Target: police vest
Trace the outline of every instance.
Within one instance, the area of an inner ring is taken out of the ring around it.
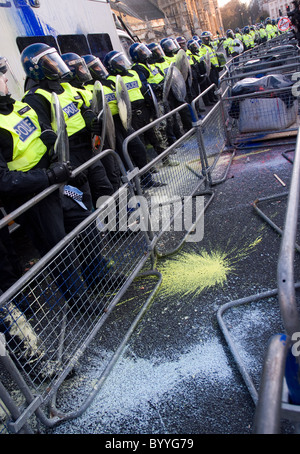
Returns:
[[[157,67],[153,64],[146,65],[142,63],[138,63],[138,65],[146,69],[148,74],[147,81],[150,84],[159,84],[164,78],[164,77],[160,72]]]
[[[262,29],[259,30],[260,38],[265,38],[267,35],[266,30],[262,28]]]
[[[13,111],[8,115],[4,115],[0,114],[0,120],[1,128],[5,129],[10,132],[13,139],[13,160],[7,163],[8,168],[11,170],[16,170],[25,172],[33,168],[41,159],[47,150],[47,148],[40,138],[41,130],[36,112],[28,105],[20,101],[15,101]]]
[[[105,85],[102,85],[105,98],[111,111],[111,114],[114,115],[118,114],[118,108],[116,94],[115,90],[114,90],[109,87]],[[94,85],[90,84],[85,87],[92,92],[93,92]]]
[[[198,55],[200,54],[195,54],[193,53],[189,50],[187,50],[186,54],[188,55],[189,61],[192,66],[193,64],[201,62],[203,60],[203,56]]]
[[[155,65],[162,74],[166,75],[169,67],[170,66],[170,62],[168,62],[165,58],[163,62],[159,62],[155,63]]]
[[[275,33],[272,25],[271,24],[267,24],[266,27],[266,29],[268,40],[273,38],[274,36],[275,38]]]
[[[91,104],[92,99],[93,95],[93,90],[85,88],[80,88],[80,89],[75,87],[76,90],[82,97],[86,106],[89,107]]]
[[[224,49],[228,48],[228,53],[231,54],[235,51],[234,46],[234,40],[230,37],[228,37],[223,43],[223,47]]]
[[[240,33],[236,33],[235,36],[235,38],[240,40],[242,42],[243,39],[241,34]]]
[[[169,64],[169,66],[172,62],[176,62],[176,55],[171,56],[173,57],[167,56],[164,57],[165,59]]]
[[[61,85],[64,89],[64,93],[58,94],[59,101],[63,111],[66,124],[67,132],[69,137],[85,128],[86,125],[80,110],[84,102],[82,98],[78,93],[75,88],[68,83],[61,83]],[[34,92],[43,95],[51,104],[51,99],[52,95],[49,91],[39,88]],[[51,124],[52,128],[55,125]]]
[[[209,46],[202,44],[200,50],[200,54],[201,56],[205,56],[208,51],[209,57],[211,62],[214,66],[219,67],[219,63],[217,58],[215,50]]]
[[[243,42],[247,48],[252,47],[256,46],[255,45],[253,38],[250,34],[246,34],[244,35],[243,36]]]
[[[139,100],[143,100],[144,98],[141,91],[142,84],[140,79],[136,71],[130,70],[127,72],[133,76],[126,76],[128,75],[122,76],[122,77],[128,92],[130,101],[133,102]],[[116,82],[116,76],[110,75],[107,80],[111,80],[115,82]]]

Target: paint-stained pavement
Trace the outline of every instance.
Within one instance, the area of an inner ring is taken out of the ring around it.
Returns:
[[[79,434],[249,434],[253,432],[255,406],[224,338],[217,320],[217,311],[225,303],[276,288],[276,269],[281,237],[255,213],[252,205],[255,200],[275,194],[285,194],[289,187],[292,165],[281,154],[283,150],[262,143],[262,147],[237,152],[225,182],[215,187],[215,198],[204,214],[204,239],[198,243],[186,243],[178,253],[158,261],[156,265],[163,277],[162,285],[150,307],[130,339],[124,352],[92,403],[82,415],[47,431],[48,433]],[[84,360],[78,367],[75,377],[67,382],[58,398],[58,406],[65,411],[76,409],[95,384],[103,366],[116,348],[128,326],[155,285],[152,278],[145,278],[135,282],[113,312],[108,324],[98,334],[86,352]],[[223,317],[258,390],[264,353],[270,336],[283,331],[276,297],[229,310]],[[273,202],[265,202],[260,206],[282,228],[287,198],[284,196]],[[281,430],[284,434],[293,432],[293,424],[283,420]],[[274,176],[274,172],[287,184],[285,188]],[[295,255],[295,269],[299,271],[299,256]],[[223,163],[217,168],[222,174]]]

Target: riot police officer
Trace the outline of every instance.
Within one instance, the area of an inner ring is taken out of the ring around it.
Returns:
[[[211,67],[209,75],[210,82],[215,84],[218,89],[219,83],[219,73],[222,68],[220,67],[216,52],[213,48],[211,44],[211,32],[207,31],[202,31],[201,36],[202,44],[200,50],[200,55],[204,55],[204,54],[208,53],[210,59]],[[214,102],[218,102],[218,99],[214,93],[210,93],[210,100]]]
[[[120,118],[118,108],[116,94],[115,82],[108,78],[109,73],[98,57],[91,54],[88,54],[83,56],[92,77],[92,83],[88,83],[84,86],[92,92],[93,92],[94,82],[98,80],[102,84],[106,100],[107,101],[113,117],[115,127],[116,139],[116,151],[119,155],[126,169],[128,170],[128,164],[125,157],[123,155],[123,143],[126,137],[135,131],[130,127],[127,131],[124,127]],[[128,150],[130,158],[136,166],[140,169],[147,165],[147,155],[145,146],[139,137],[134,137],[128,144]],[[142,185],[149,187],[157,187],[161,186],[161,183],[153,179],[150,172],[145,174],[142,183]]]
[[[72,52],[71,52],[60,55],[70,70],[70,76],[68,77],[68,81],[78,92],[82,97],[86,105],[90,107],[93,96],[92,90],[88,90],[85,85],[93,82],[91,74],[87,66],[85,59],[77,54]],[[103,175],[102,182],[107,186],[107,177],[113,189],[113,192],[116,192],[120,186],[120,169],[113,155],[109,154],[101,159],[100,164],[100,170],[104,166],[106,174]],[[110,148],[105,139],[103,149],[106,149]],[[101,196],[101,187],[99,187],[97,195]],[[103,196],[106,194],[105,187]],[[93,203],[96,203],[95,199]]]
[[[116,83],[117,74],[121,76],[127,88],[127,89],[131,103],[132,119],[132,128],[137,131],[151,122],[151,118],[149,106],[151,100],[147,100],[146,88],[142,83],[140,78],[137,72],[131,69],[131,65],[124,53],[115,51],[111,51],[104,57],[104,64],[109,73],[108,79]],[[146,130],[141,137],[145,145],[151,144],[158,155],[162,153],[165,149],[159,141],[153,128]],[[148,48],[144,45],[144,50],[150,53]]]
[[[54,48],[42,43],[35,43],[24,49],[21,55],[21,59],[26,75],[35,81],[36,85],[26,92],[23,100],[37,112],[41,124],[45,125],[48,131],[51,131],[51,101],[52,91],[57,94],[66,118],[67,133],[69,138],[70,160],[72,167],[76,168],[93,157],[91,134],[101,134],[101,126],[98,122],[96,114],[85,104],[83,99],[74,87],[68,83],[70,72],[67,66]],[[78,187],[84,194],[84,202],[90,211],[95,207],[99,197],[113,194],[113,188],[100,161],[88,168],[88,184],[84,183]],[[65,73],[60,73],[63,66]],[[53,64],[51,59],[55,60]]]

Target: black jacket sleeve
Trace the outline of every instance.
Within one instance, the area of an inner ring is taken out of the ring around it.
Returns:
[[[35,168],[30,170],[26,172],[18,171],[12,171],[8,168],[6,160],[3,157],[2,153],[0,151],[0,195],[5,197],[10,196],[21,196],[34,195],[35,193],[40,192],[49,186],[49,180],[45,169],[39,168]]]

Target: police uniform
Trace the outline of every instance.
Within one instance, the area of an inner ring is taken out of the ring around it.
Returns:
[[[146,89],[143,85],[137,72],[131,69],[125,72],[127,73],[121,76],[127,89],[131,103],[132,113],[132,126],[134,130],[138,130],[147,125],[151,122],[150,111],[144,96]],[[142,139],[144,140],[145,145],[150,144],[152,145],[157,154],[161,154],[165,149],[159,141],[153,128],[151,128],[144,132]],[[107,79],[116,83],[116,75],[109,75]]]
[[[218,59],[215,50],[209,45],[202,43],[201,47],[200,48],[200,56],[204,56],[208,53],[210,59],[211,65],[211,67],[209,75],[209,79],[211,83],[216,85],[217,89],[219,85],[219,71],[220,69]],[[218,101],[218,100],[213,94],[213,90],[210,90],[209,95],[209,99],[214,102]]]
[[[119,189],[121,181],[120,176],[120,171],[119,166],[112,154],[109,154],[101,159],[102,166],[103,165],[106,172],[106,175],[110,182],[115,193]],[[84,100],[85,105],[89,107],[91,103],[93,95],[93,85],[89,84],[88,86],[84,86],[77,84],[76,80],[70,81],[70,83],[76,90]],[[110,148],[105,138],[103,150]]]
[[[128,170],[129,169],[128,164],[123,154],[123,143],[125,139],[131,133],[135,131],[131,128],[127,132],[123,125],[119,116],[119,112],[117,102],[115,87],[115,83],[111,80],[101,79],[101,83],[103,87],[105,98],[111,111],[113,118],[115,127],[116,139],[116,151],[121,158],[125,168]],[[139,168],[143,168],[147,163],[147,159],[146,150],[142,142],[138,136],[128,143],[128,148],[129,154],[131,158],[135,165]],[[94,87],[94,85],[90,83],[86,85],[86,88],[92,92]]]
[[[0,97],[0,196],[7,213],[12,211],[52,184],[47,173],[50,165],[49,153],[46,146],[41,139],[41,128],[39,124],[37,115],[30,106],[22,102],[13,100],[10,96]],[[57,190],[18,217],[18,223],[22,226],[41,256],[45,254],[59,242],[65,235],[63,212],[61,202],[60,194]],[[71,257],[65,253],[65,263],[61,270],[59,266],[52,270],[55,281],[66,299],[70,300],[81,293],[82,282],[73,267]]]
[[[88,115],[92,113],[84,104],[82,97],[77,93],[76,89],[68,83],[61,83],[45,79],[36,86],[30,89],[25,95],[23,101],[31,105],[38,114],[40,123],[48,129],[51,129],[51,101],[52,91],[57,94],[64,113],[69,140],[70,160],[72,167],[76,168],[84,163],[93,157],[91,137],[91,132],[88,128],[90,125],[91,118],[94,118],[94,114],[88,118]],[[79,189],[83,191],[84,195],[84,203],[90,211],[95,207],[98,198],[104,195],[112,195],[114,191],[112,185],[107,176],[102,163],[100,161],[90,166],[87,173],[88,183],[79,184]],[[86,115],[85,119],[83,115]]]

